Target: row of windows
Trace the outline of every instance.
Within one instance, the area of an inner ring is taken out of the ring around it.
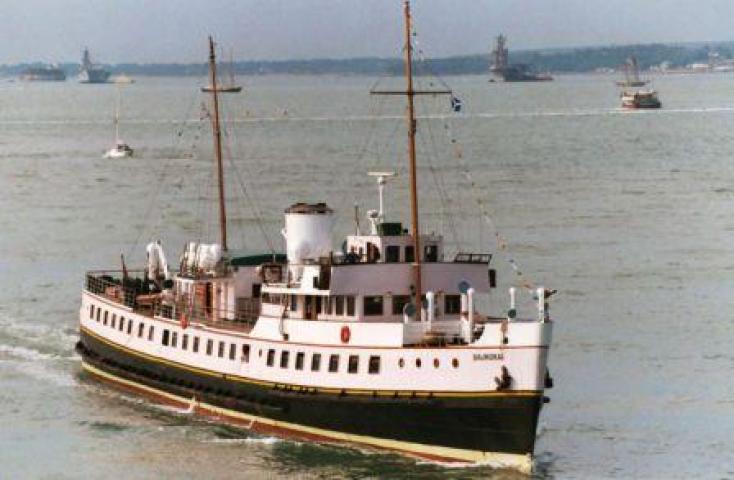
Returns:
[[[375,316],[384,314],[384,300],[382,296],[364,296],[364,312],[365,316]],[[445,314],[459,314],[461,307],[461,299],[460,295],[444,295],[444,310]],[[405,305],[411,302],[411,297],[407,295],[394,295],[392,298],[392,315],[402,315],[404,311]]]
[[[359,373],[359,367],[360,359],[359,355],[349,355],[347,362],[347,372],[351,374],[355,374]],[[339,372],[340,358],[339,354],[331,354],[328,358],[327,370],[331,373]],[[380,356],[370,356],[368,360],[368,374],[378,374],[380,371]],[[322,356],[320,353],[312,353],[309,364],[310,370],[316,372],[321,370]],[[281,368],[286,369],[290,367],[290,351],[286,350],[281,350],[278,364]],[[294,368],[297,370],[304,370],[306,360],[306,356],[305,352],[297,352],[295,357]],[[276,360],[276,351],[270,348],[267,353],[266,364],[270,367],[275,366]]]
[[[390,245],[385,248],[385,263],[396,263],[400,261],[400,246],[394,245]],[[438,249],[437,245],[426,245],[424,248],[423,262],[438,262]],[[405,246],[404,254],[404,262],[409,263],[414,262],[414,246]]]
[[[123,331],[127,328],[127,334],[132,335],[133,321],[122,316],[118,318],[116,314],[97,308],[90,305],[90,319],[94,319],[106,326]],[[216,353],[219,358],[225,358],[225,353],[230,360],[235,360],[237,355],[237,344],[218,340]],[[200,337],[182,333],[181,338],[181,349],[187,351],[190,345],[192,353],[198,353],[200,349]],[[173,348],[178,348],[179,332],[163,329],[161,340],[161,345]],[[348,355],[347,372],[354,375],[359,372],[360,357],[356,355]],[[370,356],[368,360],[368,374],[376,374],[380,373],[380,356]],[[335,373],[339,371],[340,358],[339,354],[330,354],[328,360],[328,372]],[[309,364],[311,371],[320,371],[322,357],[320,353],[312,353]],[[285,369],[290,367],[290,351],[284,350],[280,351],[279,367]],[[304,370],[306,352],[296,352],[294,366],[296,370]],[[246,363],[250,361],[250,344],[242,344],[240,349],[241,353],[240,360]],[[269,367],[275,366],[276,351],[272,349],[268,349],[266,362]],[[213,355],[215,344],[214,339],[207,339],[204,352],[209,356]],[[144,322],[139,322],[136,336],[143,338],[146,330]],[[154,326],[150,325],[147,331],[147,341],[154,341]],[[421,368],[422,362],[420,358],[416,358],[415,363],[417,368]],[[451,363],[454,368],[458,368],[458,359],[454,358]],[[398,361],[399,368],[404,368],[405,362],[403,358]],[[433,362],[435,369],[441,365],[439,361],[436,357]]]

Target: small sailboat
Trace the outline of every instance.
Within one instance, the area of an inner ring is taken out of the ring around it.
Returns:
[[[625,77],[625,79],[620,81],[615,82],[617,86],[624,87],[641,87],[650,82],[647,80],[642,80],[639,75],[639,66],[636,58],[633,54],[627,60],[623,66]]]
[[[120,139],[119,132],[119,118],[121,98],[119,87],[117,90],[117,99],[115,109],[114,121],[115,129],[115,145],[104,153],[103,158],[108,159],[115,159],[129,157],[133,156],[134,151],[130,146]]]
[[[232,55],[230,52],[230,57],[229,74],[228,83],[218,83],[215,89],[211,84],[201,88],[201,92],[211,93],[215,90],[219,93],[240,93],[242,89],[242,86],[236,85],[235,81],[234,70],[234,64]]]

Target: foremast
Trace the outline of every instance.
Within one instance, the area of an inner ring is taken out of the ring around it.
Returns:
[[[215,154],[217,165],[217,170],[219,197],[220,239],[223,253],[227,251],[227,234],[224,177],[222,157],[221,131],[220,127],[218,95],[217,88],[211,88],[213,107],[213,116],[212,120],[214,140]],[[213,39],[209,35],[209,62],[210,84],[215,86],[217,85],[215,48]]]

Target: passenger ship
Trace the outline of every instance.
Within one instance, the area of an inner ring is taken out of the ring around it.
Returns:
[[[485,463],[530,471],[539,415],[550,383],[547,364],[553,322],[549,319],[546,288],[533,289],[538,311],[529,318],[516,317],[516,290],[510,287],[507,313],[497,317],[478,312],[477,296],[495,288],[496,277],[489,254],[459,253],[448,259],[441,235],[419,233],[413,98],[426,92],[413,89],[410,8],[406,0],[405,8],[407,103],[412,222],[408,231],[400,222],[386,220],[382,194],[389,172],[375,172],[379,191],[379,209],[368,212],[370,232],[349,234],[341,249],[332,248],[333,209],[324,204],[295,203],[285,210],[285,253],[241,256],[228,251],[217,90],[211,91],[216,160],[218,165],[220,241],[216,244],[187,244],[176,273],[169,267],[160,242],[148,244],[146,268],[139,274],[126,270],[87,272],[80,310],[80,351],[83,370],[97,379],[160,401],[257,432],[294,438],[385,450],[440,462]],[[215,48],[210,37],[210,80],[216,86]]]

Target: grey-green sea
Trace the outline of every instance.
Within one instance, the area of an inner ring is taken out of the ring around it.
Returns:
[[[499,314],[508,308],[507,286],[525,282],[559,290],[550,307],[555,327],[549,367],[556,383],[542,412],[536,447],[536,478],[734,478],[734,74],[658,76],[652,80],[664,105],[659,111],[623,111],[613,77],[596,75],[560,76],[554,81],[534,84],[491,84],[485,76],[445,78],[465,108],[453,113],[445,96],[418,99],[418,167],[422,230],[443,233],[450,254],[460,251],[491,252],[501,285],[486,302]],[[489,466],[453,468],[382,453],[263,437],[166,408],[86,379],[74,350],[81,290],[85,269],[119,269],[121,252],[130,267],[143,265],[145,243],[159,239],[175,265],[186,240],[217,241],[218,231],[209,102],[199,91],[203,78],[140,78],[130,86],[0,81],[0,479],[195,478],[210,479],[259,478],[522,478],[518,473]],[[282,251],[283,212],[291,203],[325,201],[337,211],[334,245],[354,230],[354,208],[357,203],[364,228],[366,211],[377,207],[377,190],[368,170],[397,170],[385,194],[388,217],[408,224],[407,165],[403,98],[369,96],[374,77],[256,76],[242,78],[244,93],[222,97],[230,245],[247,252]],[[114,142],[113,115],[117,88],[121,96],[120,136],[136,150],[133,159],[105,160],[102,155]],[[524,290],[519,311],[533,315],[532,299]],[[421,88],[444,87],[439,81],[419,78]],[[401,87],[399,79],[382,79],[378,87]]]

